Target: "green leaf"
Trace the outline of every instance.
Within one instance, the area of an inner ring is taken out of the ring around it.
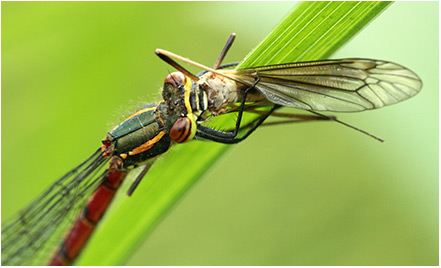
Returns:
[[[365,26],[392,2],[301,2],[295,10],[282,21],[246,58],[238,67],[239,68],[303,61],[317,60],[329,58],[332,54]]]
[[[81,265],[121,265],[165,214],[201,176],[229,147],[221,144],[196,141],[188,144],[175,146],[155,163],[132,197],[128,198],[125,193],[130,183],[130,178],[126,178],[126,183],[119,192],[115,200],[76,264]],[[303,2],[296,7],[240,65],[240,68],[297,61],[314,60],[327,58],[359,31],[390,4],[389,2]]]

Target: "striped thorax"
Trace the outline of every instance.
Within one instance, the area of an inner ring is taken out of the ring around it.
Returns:
[[[212,73],[208,73],[201,77],[199,81],[195,82],[180,72],[175,72],[168,75],[165,80],[162,94],[163,100],[167,103],[169,123],[173,124],[170,128],[170,136],[173,141],[180,143],[189,141],[194,138],[197,126],[196,122],[205,121],[209,114],[215,116],[225,113],[227,106],[240,101],[241,95],[238,94],[236,83],[227,78]]]

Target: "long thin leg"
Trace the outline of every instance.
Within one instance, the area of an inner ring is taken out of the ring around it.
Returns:
[[[235,129],[232,134],[232,138],[235,138],[237,135],[240,129],[240,126],[243,114],[245,107],[246,97],[249,91],[253,88],[259,83],[260,79],[261,78],[257,77],[255,83],[244,91],[243,97],[241,103],[239,110]],[[270,115],[268,114],[264,116],[266,118]],[[274,107],[271,111],[271,112],[275,110]]]
[[[217,70],[233,67],[234,67],[238,65],[238,62],[234,63],[223,64],[218,67]],[[195,76],[200,77],[201,77],[205,74],[209,72],[205,70],[204,70],[202,71]]]
[[[178,70],[187,75],[189,74],[189,78],[190,77],[196,81],[200,80],[199,79],[173,60],[171,58],[181,61],[199,68],[207,71],[221,76],[243,84],[244,82],[235,77],[208,67],[204,65],[198,63],[189,59],[187,59],[172,52],[160,49],[156,49],[155,52],[159,57],[174,67]]]
[[[237,127],[234,132],[224,132],[200,125],[198,127],[196,134],[197,137],[217,142],[227,144],[233,144],[241,142],[245,139],[251,134],[270,116],[272,112],[281,107],[278,105],[274,105],[271,110],[270,110],[263,116],[258,119],[256,119],[257,123],[242,137],[236,138],[238,130],[237,131]]]
[[[331,120],[353,129],[360,132],[377,140],[381,142],[385,142],[386,141],[366,131],[356,127],[344,122],[337,119],[336,117],[332,116],[325,115],[314,111],[308,110],[309,112],[320,116],[327,117]]]
[[[234,34],[233,32],[229,37],[221,53],[218,58],[213,67],[213,69],[217,70],[225,57],[227,53],[231,47],[233,43],[236,36],[235,32]]]
[[[257,77],[255,83],[244,91],[244,92],[241,103],[239,107],[238,115],[235,128],[233,132],[224,132],[212,129],[198,124],[198,130],[201,130],[201,132],[205,132],[206,134],[213,135],[213,138],[217,137],[223,139],[234,139],[237,135],[240,129],[241,120],[242,120],[243,113],[245,109],[246,95],[247,97],[248,92],[258,84],[260,80],[261,79]],[[269,116],[269,114],[264,116],[265,118]],[[272,108],[271,112],[276,109]],[[205,134],[200,134],[203,135]]]
[[[164,54],[162,50],[158,49],[155,52],[159,57],[167,63],[174,67],[176,69],[181,72],[185,75],[189,77],[194,81],[199,81],[199,78],[186,69],[182,66],[176,62],[168,56]]]
[[[156,160],[156,158],[148,162],[144,167],[143,166],[141,171],[138,175],[130,187],[127,193],[128,196],[131,196],[139,184],[153,164]]]
[[[181,65],[174,61],[171,56],[177,59],[179,59],[187,63],[198,67],[203,69],[207,71],[212,71],[217,72],[215,70],[219,68],[219,67],[233,43],[236,36],[233,32],[229,37],[222,51],[214,65],[212,69],[200,64],[184,58],[168,51],[160,49],[156,49],[155,52],[161,59],[172,66],[176,69],[192,79],[194,82],[199,80],[198,76],[193,74]]]
[[[262,124],[262,126],[266,126],[273,125],[291,123],[300,122],[304,122],[316,120],[326,120],[333,121],[355,130],[371,137],[381,142],[384,142],[384,140],[366,131],[354,126],[340,120],[335,116],[331,115],[327,115],[312,111],[306,110],[314,115],[313,116],[309,115],[299,114],[282,113],[276,112],[272,113],[271,116],[273,117],[292,118],[288,120],[286,120],[267,123]],[[263,115],[266,113],[263,111],[253,110],[247,109],[247,112],[259,114]]]

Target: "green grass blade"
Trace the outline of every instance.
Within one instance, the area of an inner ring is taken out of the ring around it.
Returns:
[[[324,59],[329,58],[332,54],[372,20],[392,2],[339,2],[303,2],[272,31],[246,58],[237,68],[243,68],[292,62]]]
[[[88,244],[77,264],[82,265],[117,265],[122,264],[161,218],[200,177],[210,166],[229,146],[205,142],[193,142],[188,144],[175,146],[155,163],[132,197],[128,198],[125,193],[129,185],[128,180],[113,203],[112,207]],[[253,52],[241,64],[239,68],[304,60],[314,60],[328,57],[364,27],[370,21],[391,3],[385,2],[305,2],[298,5],[296,9],[283,20]]]

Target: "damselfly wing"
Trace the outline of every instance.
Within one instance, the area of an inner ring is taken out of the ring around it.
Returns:
[[[108,160],[102,154],[101,150],[97,150],[92,156],[60,178],[30,204],[7,220],[2,222],[2,255],[2,265],[43,265],[56,246],[60,243],[60,239],[66,230],[65,230],[78,215],[79,211],[83,208],[85,201],[97,187],[105,176],[104,167]]]

